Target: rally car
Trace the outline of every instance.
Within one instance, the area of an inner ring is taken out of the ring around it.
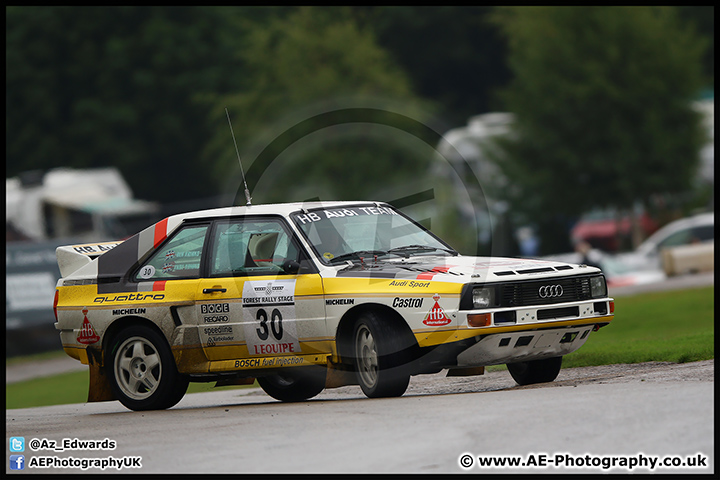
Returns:
[[[389,204],[377,202],[315,202],[219,208],[170,216],[122,242],[57,247],[56,253],[62,277],[57,284],[53,308],[65,353],[90,366],[89,401],[118,400],[131,410],[169,409],[183,397],[190,382],[216,382],[221,385],[258,383],[270,396],[283,401],[302,401],[328,388],[356,383],[368,397],[398,397],[406,391],[411,375],[447,371],[449,375],[478,375],[486,365],[507,364],[511,376],[521,385],[555,380],[564,357],[584,344],[590,333],[611,322],[615,312],[602,272],[594,267],[539,260],[464,256]]]

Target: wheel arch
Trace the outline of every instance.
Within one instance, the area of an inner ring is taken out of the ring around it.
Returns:
[[[396,325],[408,335],[417,346],[417,342],[410,327],[407,322],[401,314],[389,306],[377,303],[364,303],[353,307],[346,312],[341,318],[336,331],[336,343],[337,353],[342,364],[352,365],[353,334],[356,321],[364,314],[369,313],[375,314]]]
[[[125,316],[116,319],[108,326],[103,335],[102,342],[102,365],[105,366],[105,361],[112,352],[109,351],[113,339],[124,329],[133,326],[146,326],[153,330],[163,338],[167,344],[168,348],[171,348],[170,343],[162,330],[153,322],[146,318],[138,316]]]

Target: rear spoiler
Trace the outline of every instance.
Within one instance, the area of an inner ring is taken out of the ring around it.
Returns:
[[[92,243],[77,245],[61,246],[56,248],[56,255],[60,271],[61,277],[65,277],[75,271],[87,264],[107,251],[122,243],[122,241],[116,241],[114,242]]]

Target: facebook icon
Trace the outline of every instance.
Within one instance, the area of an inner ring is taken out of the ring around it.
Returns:
[[[23,470],[25,461],[24,459],[24,455],[11,455],[10,458],[10,469],[13,470]]]

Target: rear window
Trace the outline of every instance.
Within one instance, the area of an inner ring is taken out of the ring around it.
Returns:
[[[160,247],[140,269],[136,276],[136,281],[186,278],[199,278],[201,256],[207,231],[209,225],[184,226],[167,242]]]

